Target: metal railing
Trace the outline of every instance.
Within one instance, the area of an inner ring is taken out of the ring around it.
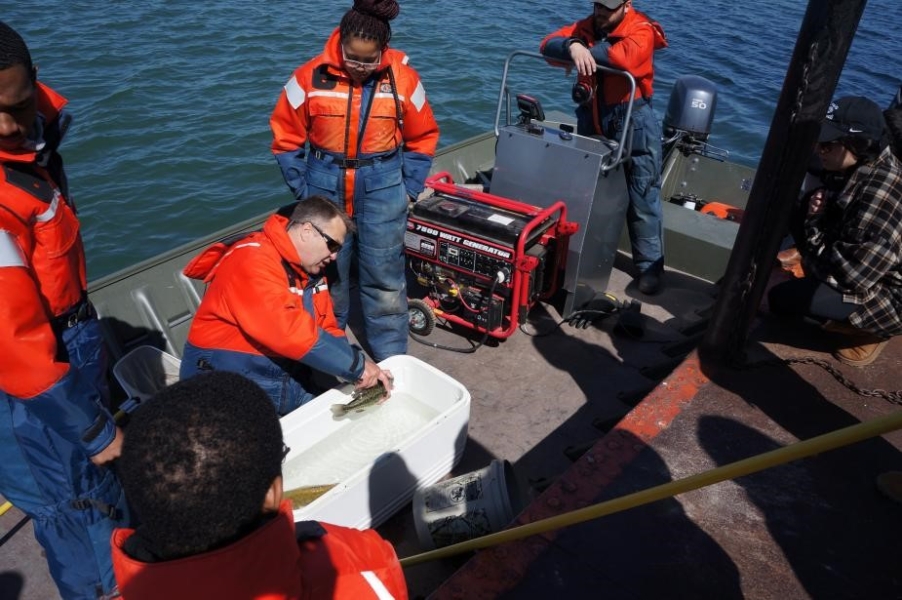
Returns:
[[[496,139],[500,134],[502,112],[506,109],[505,126],[512,125],[511,93],[507,83],[511,64],[514,58],[520,56],[540,60],[544,62],[551,60],[561,63],[568,62],[557,59],[550,59],[539,53],[528,51],[513,51],[505,59],[496,110],[494,125],[494,131]],[[616,152],[612,155],[610,160],[601,167],[604,172],[616,168],[624,159],[624,148],[627,148],[627,136],[631,134],[631,123],[633,104],[635,96],[636,86],[635,78],[628,72],[596,64],[596,70],[624,77],[628,80],[630,87],[630,98],[627,107],[623,130],[617,144]]]

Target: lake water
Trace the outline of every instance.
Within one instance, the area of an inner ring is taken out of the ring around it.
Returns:
[[[76,120],[63,148],[73,193],[81,211],[90,277],[94,279],[233,223],[268,211],[292,200],[270,151],[269,115],[281,88],[295,67],[320,52],[325,40],[351,2],[224,1],[187,3],[171,0],[92,2],[83,0],[29,1],[0,0],[0,17],[26,37],[42,79],[68,97]],[[795,0],[764,0],[752,3],[723,0],[662,2],[635,0],[635,6],[663,23],[671,46],[656,55],[656,111],[662,115],[673,81],[680,75],[697,74],[716,82],[719,94],[712,143],[729,150],[733,159],[753,167],[758,161],[807,3]],[[420,0],[405,2],[394,26],[392,45],[407,52],[423,80],[441,128],[441,147],[487,130],[493,122],[504,58],[513,50],[535,50],[543,35],[589,12],[591,2],[514,0],[500,3],[465,0]],[[902,38],[895,28],[902,20],[902,1],[871,0],[867,5],[836,95],[864,94],[885,105],[902,83]],[[572,82],[558,69],[541,68],[539,74],[527,74],[528,60],[523,64],[523,78],[512,78],[512,91],[530,93],[547,105],[568,97]]]

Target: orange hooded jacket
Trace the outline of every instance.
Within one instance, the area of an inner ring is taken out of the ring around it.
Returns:
[[[210,283],[189,330],[188,342],[200,348],[230,351],[246,355],[250,361],[259,356],[280,357],[302,362],[324,371],[352,381],[358,378],[363,365],[334,318],[331,299],[324,279],[312,279],[300,266],[300,258],[287,233],[288,218],[282,214],[287,209],[268,217],[262,231],[254,232],[227,246],[221,243],[208,248],[189,263],[183,271],[186,276]],[[293,282],[285,269],[290,269]]]
[[[388,47],[382,53],[382,62],[376,73],[377,79],[369,113],[363,102],[363,87],[349,77],[343,66],[340,33],[337,28],[326,43],[322,54],[296,69],[282,90],[270,119],[273,135],[272,150],[285,172],[287,159],[303,180],[306,170],[304,149],[306,144],[341,158],[354,159],[383,155],[403,148],[403,178],[408,194],[415,196],[422,191],[438,142],[439,130],[418,73],[408,65],[408,55]],[[348,214],[353,214],[353,200],[355,169],[345,169],[345,203]],[[293,189],[298,200],[305,196],[303,189]],[[367,114],[365,127],[361,127],[362,116]]]
[[[630,10],[625,15],[623,20],[608,34],[606,39],[610,46],[607,56],[608,66],[631,73],[636,81],[636,92],[635,99],[652,96],[654,75],[653,56],[655,50],[667,47],[668,43],[662,27],[655,21],[637,10]],[[594,18],[591,16],[561,28],[545,37],[540,44],[540,52],[544,53],[548,42],[554,38],[577,38],[590,49],[598,43],[594,27]],[[625,77],[608,76],[603,78],[600,94],[604,105],[620,104],[629,101],[629,84]]]
[[[87,285],[84,253],[79,224],[73,208],[65,196],[64,182],[56,180],[47,165],[57,159],[56,148],[62,136],[61,117],[66,100],[46,86],[36,81],[38,117],[46,145],[39,150],[16,153],[0,151],[0,291],[0,387],[6,394],[23,399],[32,398],[48,390],[69,372],[69,364],[58,359],[57,339],[50,324],[52,318],[64,313],[83,299]],[[61,165],[60,170],[56,178],[62,179]]]

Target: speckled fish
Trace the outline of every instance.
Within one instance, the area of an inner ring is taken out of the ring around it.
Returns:
[[[333,488],[338,484],[325,484],[321,485],[315,485],[302,487],[287,491],[283,493],[284,497],[290,500],[294,509],[300,508],[309,504]]]
[[[361,390],[355,390],[351,395],[351,401],[346,404],[333,404],[331,407],[334,416],[340,417],[352,412],[361,412],[370,407],[375,405],[386,396],[386,389],[380,380],[375,386]]]

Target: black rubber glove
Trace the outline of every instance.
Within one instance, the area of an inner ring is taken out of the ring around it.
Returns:
[[[576,311],[567,318],[567,322],[572,326],[578,329],[585,329],[597,320],[608,316],[621,309],[621,302],[614,297],[608,294],[603,294],[597,296],[583,305]]]

